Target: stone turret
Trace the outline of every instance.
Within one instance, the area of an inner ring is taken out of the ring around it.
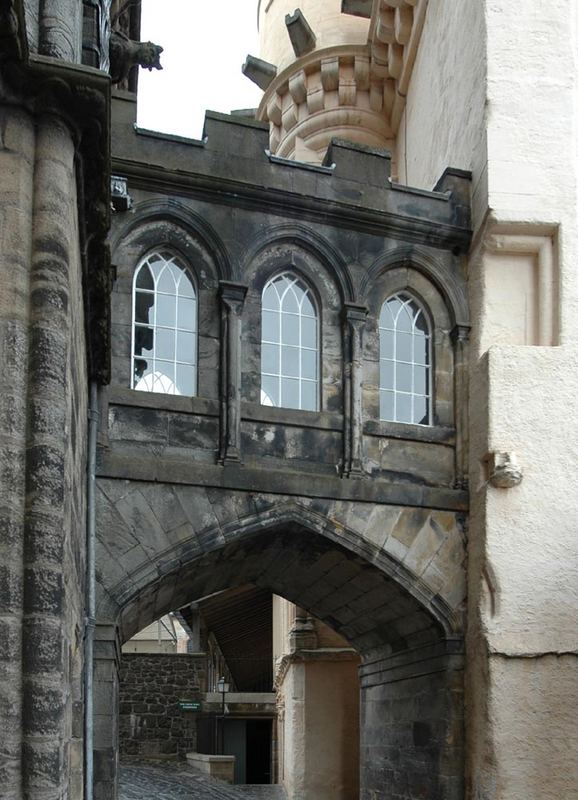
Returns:
[[[336,137],[371,146],[395,150],[396,136],[405,106],[405,99],[427,6],[426,0],[300,0],[296,8],[296,0],[260,0],[258,13],[262,70],[257,79],[250,69],[243,70],[265,90],[257,115],[259,119],[270,123],[270,151],[281,157],[319,163],[323,160],[330,141]]]

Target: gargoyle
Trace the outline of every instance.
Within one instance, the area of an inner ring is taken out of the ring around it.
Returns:
[[[119,31],[113,31],[110,38],[110,71],[112,83],[118,84],[127,78],[132,67],[139,65],[149,70],[156,69],[161,70],[160,55],[163,51],[162,47],[151,42],[140,42],[129,39],[125,34]]]

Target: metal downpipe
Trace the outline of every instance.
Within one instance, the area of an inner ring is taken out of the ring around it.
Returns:
[[[84,796],[85,800],[93,800],[94,770],[93,754],[94,738],[93,668],[94,660],[95,602],[95,500],[97,439],[99,418],[98,401],[98,387],[96,382],[92,381],[90,387],[88,422],[87,507],[86,552],[86,602],[84,684],[85,697],[84,740],[85,763],[84,782],[85,789]]]

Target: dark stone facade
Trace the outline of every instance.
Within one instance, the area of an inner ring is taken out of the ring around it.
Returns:
[[[182,654],[122,654],[120,670],[119,743],[120,754],[157,758],[182,756],[197,749],[197,713],[180,709],[179,701],[200,700],[200,692],[206,691],[205,656]]]
[[[267,155],[267,130],[260,124],[208,113],[202,143],[134,129],[133,98],[119,93],[115,102],[114,173],[126,179],[133,209],[115,214],[111,242],[117,273],[112,309],[112,385],[103,393],[98,474],[98,535],[99,621],[121,642],[164,613],[218,590],[253,582],[290,599],[341,633],[362,655],[362,798],[417,800],[424,795],[461,800],[463,789],[462,647],[468,495],[466,489],[467,442],[465,413],[468,321],[463,261],[469,238],[469,175],[448,169],[433,193],[406,189],[390,183],[387,154],[336,141],[321,168],[287,162]],[[192,269],[198,292],[199,324],[198,393],[191,398],[130,390],[133,277],[141,258],[161,246],[178,254]],[[289,266],[313,289],[320,315],[321,399],[316,413],[260,405],[261,292],[267,280]],[[428,427],[379,421],[377,323],[381,303],[394,292],[406,290],[420,298],[432,321],[434,392],[433,424]],[[99,798],[114,794],[114,765],[106,760],[107,734],[102,727]],[[108,690],[109,743],[115,738],[115,666],[111,666],[113,681]]]

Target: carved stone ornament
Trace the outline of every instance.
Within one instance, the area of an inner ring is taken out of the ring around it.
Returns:
[[[523,476],[522,470],[514,454],[505,452],[491,452],[486,457],[486,461],[488,465],[489,482],[493,487],[506,489],[517,486],[521,483]]]
[[[110,72],[112,83],[116,84],[121,82],[127,78],[131,69],[137,65],[152,71],[152,69],[163,70],[160,61],[160,56],[163,51],[162,47],[151,42],[140,42],[129,39],[125,34],[119,31],[114,31],[110,38]]]

